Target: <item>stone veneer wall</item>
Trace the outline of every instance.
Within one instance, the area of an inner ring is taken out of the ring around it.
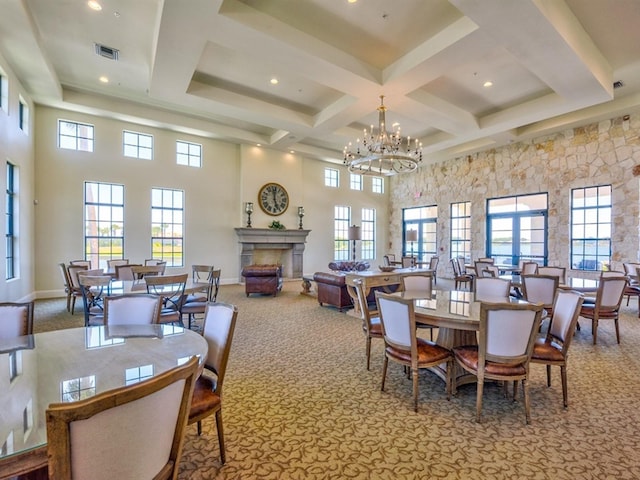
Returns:
[[[570,253],[570,198],[571,188],[611,184],[613,194],[612,269],[622,270],[622,261],[638,261],[639,254],[640,115],[632,115],[626,120],[620,117],[521,142],[471,155],[420,167],[416,173],[396,176],[391,178],[389,252],[400,253],[402,241],[402,207],[438,205],[437,237],[440,262],[439,272],[451,278],[450,253],[450,204],[454,202],[471,201],[471,249],[472,259],[485,256],[486,228],[486,199],[490,198],[523,194],[549,192],[548,264],[568,266]]]

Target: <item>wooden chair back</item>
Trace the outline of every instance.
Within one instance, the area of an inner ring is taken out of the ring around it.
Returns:
[[[0,304],[0,340],[7,340],[22,336],[33,334],[33,322],[34,302],[25,302],[21,303],[15,302],[4,302]]]
[[[538,266],[538,275],[550,275],[557,276],[559,280],[559,284],[566,284],[566,268],[557,266]]]
[[[523,295],[525,299],[531,303],[539,303],[543,304],[545,308],[552,308],[556,295],[559,283],[559,277],[555,275],[525,274],[521,276]]]
[[[157,295],[134,293],[106,297],[104,303],[104,325],[146,325],[159,323],[162,301],[162,297]]]
[[[198,370],[198,358],[192,357],[188,362],[171,370],[131,386],[118,388],[78,402],[50,404],[46,412],[49,479],[55,480],[86,479],[99,480],[110,480],[116,478],[137,478],[141,479],[176,478],[184,443],[184,435],[190,409],[195,380]]]
[[[478,301],[492,301],[496,302],[501,300],[506,301],[509,296],[511,285],[510,280],[492,277],[481,277],[476,279],[475,284],[475,299]]]

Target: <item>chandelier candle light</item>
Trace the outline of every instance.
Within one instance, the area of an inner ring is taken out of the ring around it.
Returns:
[[[422,160],[422,143],[415,139],[411,141],[411,137],[402,138],[399,126],[394,132],[386,133],[384,95],[380,95],[381,104],[377,109],[379,113],[379,119],[378,132],[376,133],[372,124],[370,131],[364,129],[362,142],[358,137],[355,147],[350,143],[344,147],[344,162],[350,173],[362,175],[387,176],[415,171]]]
[[[253,203],[251,202],[246,202],[245,205],[245,213],[247,213],[247,223],[246,228],[252,228],[251,221],[251,215],[253,211]]]

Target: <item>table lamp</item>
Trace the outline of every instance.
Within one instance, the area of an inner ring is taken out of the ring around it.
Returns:
[[[348,234],[348,239],[349,241],[353,241],[353,260],[355,263],[356,259],[356,241],[361,239],[360,226],[353,225],[349,227]]]
[[[406,241],[411,243],[411,252],[412,262],[415,266],[414,251],[414,244],[418,239],[418,231],[416,230],[408,230],[406,233]]]

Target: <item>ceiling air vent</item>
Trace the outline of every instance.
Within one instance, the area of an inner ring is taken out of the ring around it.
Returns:
[[[624,83],[621,81],[615,81],[613,84],[613,88],[615,89],[620,88],[624,86]]]
[[[95,43],[94,45],[96,54],[105,58],[118,61],[119,52],[118,49],[113,48],[103,45]]]

